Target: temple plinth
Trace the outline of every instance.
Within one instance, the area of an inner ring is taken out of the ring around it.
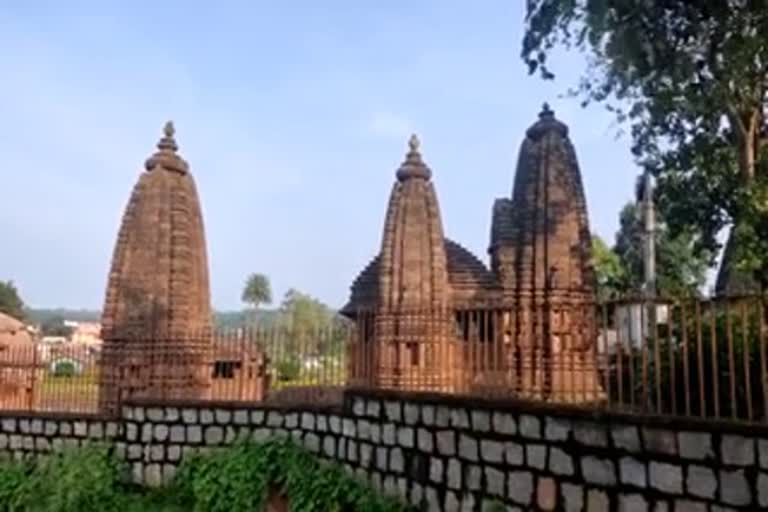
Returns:
[[[134,188],[124,213],[113,255],[102,316],[102,330],[104,366],[100,403],[102,410],[111,411],[126,397],[197,398],[206,395],[208,387],[207,357],[211,342],[212,317],[204,226],[198,194],[187,162],[179,156],[173,126],[169,121],[155,153],[145,162],[145,168]]]
[[[595,275],[591,262],[591,242],[584,191],[575,152],[568,135],[568,127],[556,118],[546,104],[536,123],[528,129],[520,151],[511,200],[497,200],[494,209],[491,254],[492,268],[503,288],[505,297],[513,306],[507,320],[513,348],[508,355],[518,390],[525,396],[562,401],[598,400],[603,396],[594,359],[597,334],[594,316],[596,293]]]

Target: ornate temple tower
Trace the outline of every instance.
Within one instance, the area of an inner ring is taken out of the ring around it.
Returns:
[[[207,387],[206,357],[210,345],[212,318],[204,227],[197,191],[187,163],[178,155],[173,126],[169,121],[154,154],[145,162],[145,169],[134,188],[124,214],[113,256],[102,317],[102,330],[104,365],[101,400],[102,409],[111,410],[126,396],[161,396],[171,398],[195,398],[205,394]]]
[[[567,126],[557,119],[546,104],[536,123],[528,129],[520,151],[512,198],[497,200],[494,206],[490,252],[493,270],[503,287],[506,300],[513,305],[508,327],[513,347],[509,355],[519,391],[535,398],[582,401],[601,398],[594,358],[594,349],[597,335],[594,314],[596,283],[591,261],[591,242],[584,191],[574,149],[569,139]]]
[[[469,276],[488,274],[483,266],[457,244],[445,239],[436,192],[431,179],[431,171],[423,161],[416,136],[412,136],[405,160],[398,170],[390,196],[379,255],[364,269],[353,286],[350,303],[341,311],[346,315],[355,318],[364,335],[357,354],[351,358],[358,361],[356,373],[367,384],[404,389],[437,390],[449,391],[454,389],[461,378],[455,370],[460,362],[458,340],[452,335],[453,317],[450,269],[455,268],[456,281],[462,283],[471,282]],[[448,260],[448,247],[455,256],[453,265]]]

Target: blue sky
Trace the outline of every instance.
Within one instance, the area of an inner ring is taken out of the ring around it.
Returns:
[[[199,188],[205,220],[214,307],[237,309],[244,276],[253,271],[269,275],[277,299],[292,286],[338,307],[345,301],[352,280],[378,249],[388,193],[412,131],[420,134],[423,156],[433,171],[446,233],[485,259],[493,198],[510,194],[519,144],[545,100],[569,126],[583,173],[593,231],[613,240],[619,208],[630,198],[637,169],[611,115],[597,106],[582,110],[574,99],[559,98],[583,68],[584,58],[575,54],[557,58],[558,81],[549,84],[529,75],[519,56],[525,3],[505,0],[454,1],[324,2],[83,2],[3,2],[0,8],[0,174],[4,197],[0,203],[0,279],[14,279],[29,305],[100,308],[117,230],[128,196],[167,119],[175,120],[180,151],[189,162]]]

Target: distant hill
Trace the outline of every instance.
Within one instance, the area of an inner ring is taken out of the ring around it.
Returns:
[[[61,319],[82,322],[96,322],[100,321],[101,312],[97,310],[57,308],[52,309],[38,308],[28,308],[26,311],[28,323],[40,325],[54,319]],[[215,324],[217,328],[224,329],[234,328],[242,326],[250,322],[252,313],[244,311],[218,311],[214,313]],[[256,315],[256,319],[259,325],[267,327],[273,324],[277,320],[278,312],[274,310],[259,310]]]

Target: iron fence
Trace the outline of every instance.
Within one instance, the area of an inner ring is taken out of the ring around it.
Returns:
[[[343,390],[348,386],[437,392],[495,398],[510,397],[637,413],[768,422],[767,302],[757,296],[699,301],[617,301],[597,306],[531,299],[512,308],[438,309],[390,312],[360,310],[353,321],[313,330],[272,327],[180,336],[125,340],[109,345],[33,344],[0,347],[0,409],[33,411],[116,412],[123,400],[135,399],[296,403],[340,403]]]

